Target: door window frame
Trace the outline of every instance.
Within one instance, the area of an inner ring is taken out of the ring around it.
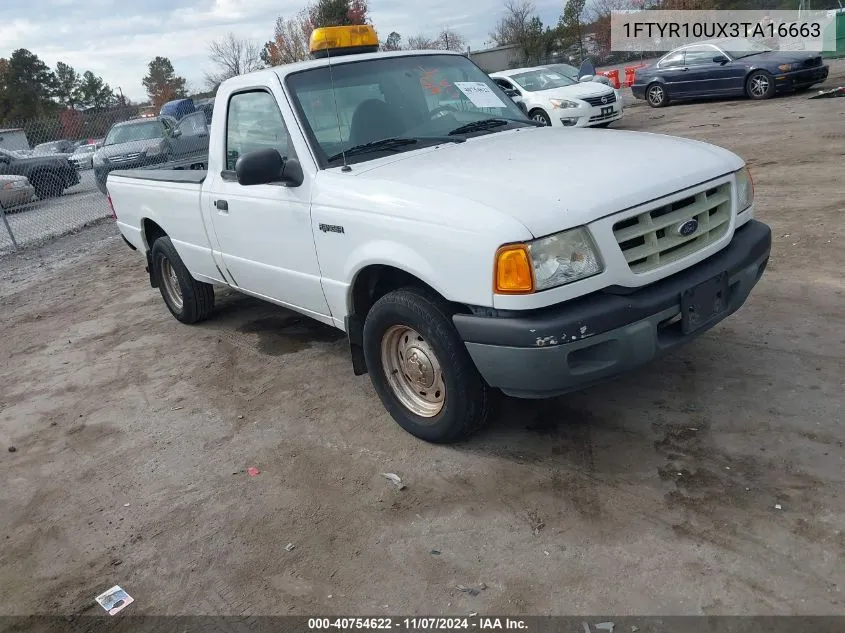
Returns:
[[[273,102],[287,136],[288,154],[287,158],[295,158],[299,160],[293,141],[289,126],[284,117],[279,106],[276,95],[266,86],[254,86],[250,87],[240,88],[234,91],[228,96],[226,104],[226,113],[224,133],[224,142],[222,152],[222,162],[223,168],[220,173],[222,180],[229,182],[237,182],[237,178],[235,170],[228,170],[228,163],[229,128],[232,100],[237,96],[250,93],[263,92],[270,96]]]

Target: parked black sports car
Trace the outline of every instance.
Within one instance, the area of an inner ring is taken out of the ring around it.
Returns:
[[[65,189],[80,183],[80,176],[76,169],[68,162],[67,158],[61,155],[49,155],[25,154],[8,150],[0,149],[0,175],[10,174],[24,176],[28,179],[35,189],[36,195],[42,199],[61,195]]]
[[[746,96],[753,99],[768,99],[776,94],[810,87],[826,80],[829,70],[818,53],[799,51],[776,51],[758,42],[750,40],[741,41],[735,40],[709,40],[673,50],[654,64],[637,70],[632,90],[634,98],[645,99],[651,107],[663,107],[671,101],[710,97]]]

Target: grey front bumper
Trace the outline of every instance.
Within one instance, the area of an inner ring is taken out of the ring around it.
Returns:
[[[768,226],[753,220],[736,231],[731,243],[721,251],[693,267],[641,289],[609,289],[544,310],[496,316],[455,315],[454,322],[476,366],[489,385],[499,388],[508,395],[526,398],[543,398],[575,391],[646,363],[662,353],[693,339],[739,309],[761,277],[767,265],[771,246],[771,232]],[[679,320],[682,292],[726,271],[728,275],[730,292],[727,309],[714,320],[694,332],[684,334]]]

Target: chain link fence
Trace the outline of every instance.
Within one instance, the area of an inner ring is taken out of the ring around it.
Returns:
[[[179,117],[140,115],[138,107],[120,107],[98,112],[60,111],[55,117],[18,121],[0,122],[0,254],[36,245],[76,230],[111,215],[105,186],[108,173],[114,169],[157,168],[205,168],[208,148],[208,126],[211,116],[210,109],[196,109],[190,106],[187,112],[178,112]]]

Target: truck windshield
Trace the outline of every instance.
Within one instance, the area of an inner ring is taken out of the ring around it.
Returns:
[[[106,138],[104,145],[112,145],[122,143],[152,139],[164,137],[164,130],[162,124],[157,120],[153,120],[130,124],[117,126],[111,129]]]
[[[533,124],[513,101],[484,73],[465,57],[457,55],[410,55],[406,56],[388,56],[352,62],[335,62],[330,71],[326,65],[287,76],[286,83],[296,108],[305,122],[307,133],[323,168],[340,164],[340,152],[370,144],[371,151],[357,152],[347,158],[348,163],[366,161],[392,153],[411,150],[443,142],[450,134],[464,137],[495,133],[516,127],[528,126]],[[414,139],[411,143],[377,143],[387,139]],[[497,125],[466,125],[492,119],[501,120]]]

